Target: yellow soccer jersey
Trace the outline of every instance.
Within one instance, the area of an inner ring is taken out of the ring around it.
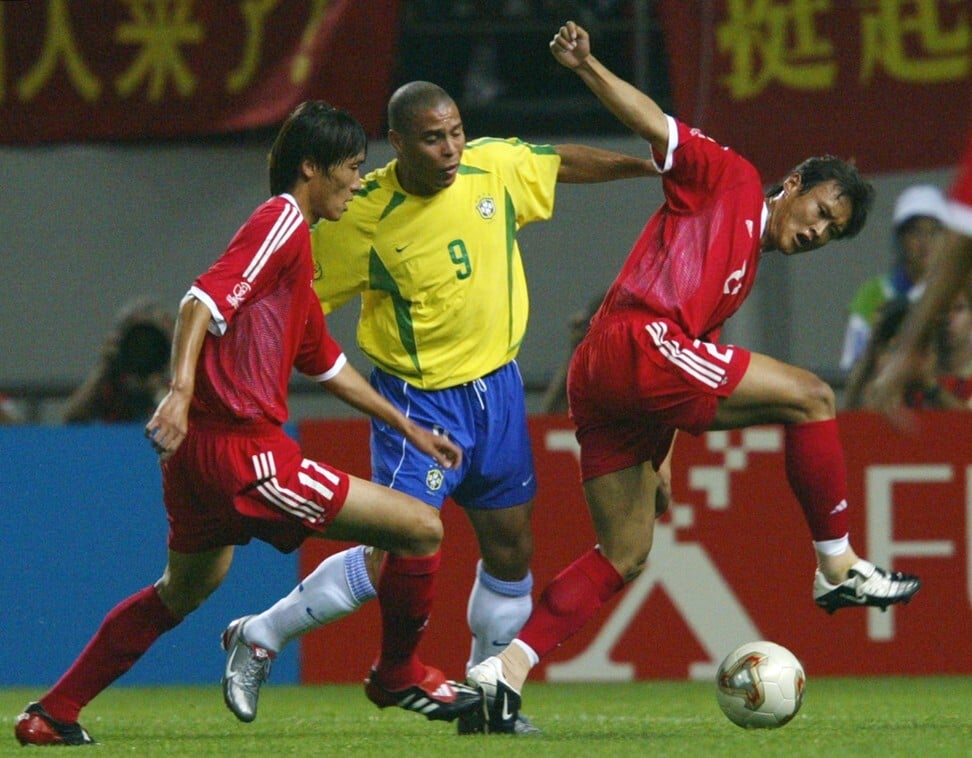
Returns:
[[[357,335],[360,348],[379,367],[423,389],[441,389],[468,382],[500,368],[516,356],[525,332],[529,307],[526,281],[515,235],[523,225],[552,216],[559,157],[552,146],[536,146],[521,141],[484,138],[467,143],[454,185],[430,197],[408,195],[395,177],[396,160],[366,175],[362,189],[338,222],[319,222],[312,232],[316,291],[326,313],[334,310],[360,292],[362,305]]]

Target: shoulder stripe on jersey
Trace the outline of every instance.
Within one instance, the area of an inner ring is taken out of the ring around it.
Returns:
[[[289,238],[299,226],[303,219],[299,210],[288,202],[244,272],[244,278],[251,283],[258,275],[272,254],[278,250]]]
[[[673,364],[706,386],[717,388],[721,385],[726,373],[723,367],[694,352],[684,349],[674,340],[666,339],[668,327],[664,322],[651,322],[644,327],[663,356]]]
[[[394,191],[391,198],[383,210],[379,220],[383,220],[385,218],[398,207],[404,203],[407,197],[404,194],[397,191]]]
[[[505,144],[511,147],[523,147],[535,154],[539,154],[548,155],[556,153],[556,147],[551,144],[536,144],[524,141],[518,138],[506,138],[482,137],[467,143],[467,149],[473,150],[477,147],[500,143]]]

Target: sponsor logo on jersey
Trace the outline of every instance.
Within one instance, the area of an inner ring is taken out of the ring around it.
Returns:
[[[229,305],[235,309],[238,309],[247,296],[251,289],[250,284],[244,281],[245,282],[239,282],[234,286],[232,291],[226,298]]]
[[[496,205],[494,199],[489,196],[484,196],[477,201],[476,208],[481,217],[486,220],[492,219],[496,213]]]

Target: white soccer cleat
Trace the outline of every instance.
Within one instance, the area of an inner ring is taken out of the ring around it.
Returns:
[[[899,572],[893,572],[880,568],[861,558],[850,568],[847,579],[843,582],[835,585],[830,583],[819,570],[815,573],[813,597],[816,604],[831,614],[842,607],[862,607],[869,606],[878,607],[884,610],[890,605],[898,603],[907,603],[921,587],[921,580],[916,576]]]
[[[516,734],[522,697],[504,678],[502,661],[498,657],[492,656],[471,668],[467,675],[467,684],[475,687],[482,694],[485,726],[485,731],[489,733],[497,733]]]

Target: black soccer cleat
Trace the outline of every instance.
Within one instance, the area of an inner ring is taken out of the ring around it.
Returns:
[[[446,679],[442,672],[432,667],[426,667],[426,675],[421,682],[401,690],[388,690],[378,684],[374,668],[365,682],[366,696],[380,708],[395,706],[422,714],[431,720],[440,720],[450,722],[464,714],[482,709],[482,699],[480,694],[475,688]]]
[[[907,603],[921,587],[921,580],[916,576],[899,572],[893,572],[882,569],[865,560],[858,560],[849,570],[847,579],[842,583],[835,585],[828,582],[821,572],[817,570],[814,581],[814,602],[830,614],[843,607],[879,607],[884,611],[892,604]]]

